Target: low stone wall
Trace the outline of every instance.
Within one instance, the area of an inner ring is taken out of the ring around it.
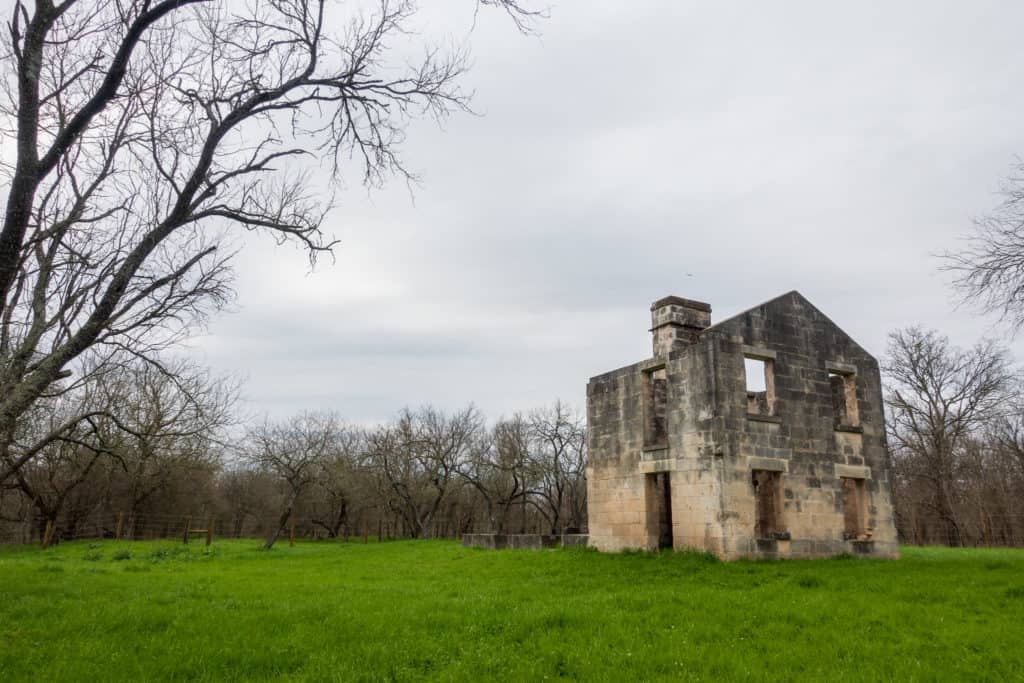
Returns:
[[[487,549],[525,549],[536,550],[560,547],[573,548],[586,547],[588,536],[584,534],[566,534],[561,536],[540,534],[496,534],[475,533],[462,535],[462,545],[466,547],[475,547]]]
[[[588,547],[589,534],[564,534],[561,538],[562,548],[584,548]]]
[[[507,536],[498,534],[471,533],[462,535],[462,545],[466,547],[476,547],[488,549],[502,549],[507,547]]]

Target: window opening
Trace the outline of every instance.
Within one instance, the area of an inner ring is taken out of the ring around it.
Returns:
[[[859,416],[856,391],[856,375],[852,373],[841,373],[830,370],[829,379],[836,426],[859,426]]]
[[[747,413],[757,415],[775,415],[774,362],[770,359],[765,359],[746,356],[744,360],[745,377],[746,381]]]
[[[778,507],[780,475],[777,471],[753,470],[752,477],[755,495],[755,538],[760,539],[773,539],[780,531]]]

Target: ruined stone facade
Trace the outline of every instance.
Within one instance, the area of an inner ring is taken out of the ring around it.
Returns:
[[[652,304],[653,358],[592,378],[588,385],[588,509],[590,545],[602,550],[684,548],[708,551],[724,559],[747,557],[820,557],[846,552],[891,558],[899,556],[890,490],[890,466],[885,439],[881,387],[877,361],[795,290],[712,326],[709,304],[670,296]]]

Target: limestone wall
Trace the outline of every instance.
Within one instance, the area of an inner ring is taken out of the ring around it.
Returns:
[[[723,555],[730,557],[758,555],[787,556],[816,556],[854,550],[852,539],[844,539],[844,514],[841,477],[864,478],[866,529],[869,536],[875,556],[895,557],[898,553],[890,490],[890,468],[885,441],[880,378],[876,360],[795,291],[706,330],[699,343],[716,347],[715,384],[719,388],[723,469],[723,514],[731,523]],[[759,544],[754,532],[755,515],[752,470],[779,471],[779,524],[790,540],[780,538],[773,544]],[[774,405],[771,415],[749,415],[743,358],[754,355],[771,360],[774,383]],[[849,372],[855,385],[857,425],[837,425],[830,370]]]
[[[591,546],[608,551],[649,547],[644,480],[641,470],[644,424],[642,397],[644,364],[637,364],[592,379],[588,385],[588,459],[587,480],[589,542]]]
[[[703,331],[695,342],[664,355],[593,378],[588,386],[588,503],[590,544],[602,550],[657,549],[664,491],[659,490],[654,475],[667,472],[671,488],[672,547],[708,550],[722,557],[810,557],[850,551],[890,558],[898,555],[890,489],[890,468],[885,441],[878,363],[830,320],[794,291]],[[662,366],[667,383],[665,443],[645,445],[645,373]],[[770,479],[778,484],[772,537],[757,538],[754,471],[772,472]],[[743,358],[754,357],[768,364],[770,385],[757,402],[748,400]],[[860,482],[863,528],[854,537],[849,534],[849,501],[844,509],[843,477]],[[857,424],[837,424],[848,417]]]

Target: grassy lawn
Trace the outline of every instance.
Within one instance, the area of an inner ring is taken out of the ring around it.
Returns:
[[[256,541],[217,541],[209,553],[199,544],[104,542],[63,544],[47,551],[20,547],[0,549],[0,680],[409,680],[427,678],[446,680],[576,678],[590,680],[690,679],[959,679],[1020,680],[1024,673],[1024,551],[906,548],[899,562],[857,560],[721,563],[693,553],[604,555],[588,551],[488,551],[462,548],[453,542],[307,543],[261,552]]]

